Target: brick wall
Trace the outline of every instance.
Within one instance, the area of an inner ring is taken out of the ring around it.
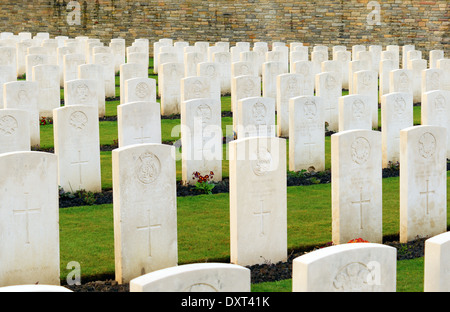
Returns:
[[[74,1],[80,5],[80,25],[68,25],[67,16],[72,13],[67,9],[68,0],[24,0],[10,1],[2,0],[0,7],[0,31],[19,32],[49,32],[52,36],[65,35],[72,37],[82,35],[99,38],[107,42],[111,39],[119,37],[126,38],[129,45],[136,38],[147,38],[152,42],[164,37],[188,41],[192,44],[196,41],[229,41],[232,46],[237,41],[282,41],[286,42],[300,41],[307,45],[325,44],[330,45],[380,44],[384,46],[391,44],[413,44],[426,55],[430,49],[444,49],[446,54],[450,56],[450,13],[448,0],[436,1],[410,1],[388,0],[373,1],[363,0],[338,1],[258,0],[237,1],[233,0],[158,0],[136,1],[112,0],[85,0]],[[379,2],[381,25],[373,25],[377,15],[372,13]]]

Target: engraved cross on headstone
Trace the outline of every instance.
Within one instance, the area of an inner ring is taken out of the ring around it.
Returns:
[[[143,144],[144,142],[145,144],[145,140],[150,139],[151,139],[153,138],[149,136],[145,136],[144,133],[144,128],[142,125],[140,128],[140,132],[141,132],[140,136],[133,139],[139,141],[139,143]]]
[[[311,156],[312,152],[311,148],[317,144],[311,140],[311,133],[309,133],[308,138],[309,136],[309,140],[306,140],[308,141],[304,143],[304,146],[308,148],[308,159],[309,161],[313,158]]]
[[[30,244],[30,240],[29,221],[29,215],[32,214],[40,213],[42,208],[38,207],[34,208],[30,208],[29,202],[30,197],[30,193],[25,192],[24,194],[26,199],[25,200],[25,208],[23,209],[16,209],[12,212],[16,215],[25,215],[26,221],[25,228],[26,226],[26,244]]]
[[[433,194],[436,192],[434,191],[430,191],[429,188],[429,180],[426,180],[426,191],[424,192],[420,192],[420,195],[426,195],[426,214],[429,214],[429,194]]]
[[[80,185],[79,187],[81,188],[83,184],[82,181],[82,165],[84,165],[88,164],[89,161],[85,160],[81,160],[81,152],[79,149],[78,154],[78,160],[71,163],[71,165],[77,165],[79,170],[79,179]]]
[[[260,207],[259,212],[254,212],[254,215],[260,217],[260,235],[264,235],[264,216],[270,215],[272,213],[269,211],[264,211],[264,199],[261,199],[260,202]]]
[[[149,257],[152,257],[152,230],[156,229],[161,228],[161,224],[153,224],[152,226],[151,213],[150,215],[150,210],[149,208],[147,213],[148,217],[148,225],[142,226],[138,226],[137,229],[139,231],[148,231],[148,243]]]
[[[359,205],[360,211],[360,229],[363,229],[363,204],[368,203],[372,202],[371,201],[370,199],[365,200],[363,199],[362,188],[360,192],[360,197],[359,201],[352,202],[350,203]]]

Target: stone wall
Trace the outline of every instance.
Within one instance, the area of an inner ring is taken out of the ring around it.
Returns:
[[[331,45],[380,44],[384,46],[390,44],[413,44],[426,55],[429,50],[442,49],[450,56],[450,13],[448,0],[434,1],[426,1],[414,0],[410,1],[388,0],[378,1],[358,0],[342,1],[254,0],[239,1],[231,0],[160,0],[135,1],[113,0],[82,0],[69,2],[79,6],[73,11],[68,8],[69,0],[18,0],[0,4],[0,31],[19,32],[49,32],[52,36],[65,35],[72,37],[82,35],[99,38],[107,42],[112,38],[125,37],[129,45],[136,38],[147,38],[152,42],[164,37],[192,42],[199,41],[228,41],[233,44],[237,41],[282,41],[286,42],[300,41],[307,45]],[[74,21],[79,17],[79,25],[68,25]]]

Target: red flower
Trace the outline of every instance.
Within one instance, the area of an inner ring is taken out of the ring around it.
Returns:
[[[348,242],[349,243],[369,243],[369,242],[361,238],[356,238],[358,239],[353,239]]]

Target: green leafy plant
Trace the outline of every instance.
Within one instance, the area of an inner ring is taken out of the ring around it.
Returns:
[[[83,202],[87,205],[92,205],[95,203],[96,199],[95,195],[93,192],[89,192],[84,190],[81,190],[76,192],[79,198],[83,200]]]
[[[49,117],[41,117],[40,121],[40,125],[43,126],[50,124],[53,124],[53,119]]]
[[[199,172],[194,172],[193,175],[193,180],[197,179],[197,183],[195,185],[195,189],[200,191],[205,194],[212,194],[212,190],[213,190],[215,186],[211,181],[212,181],[214,176],[214,172],[212,171],[211,170],[209,175],[202,176]]]
[[[78,198],[82,200],[86,205],[94,205],[96,201],[96,197],[95,193],[89,191],[83,190],[78,190],[75,192],[66,192],[60,185],[59,188],[59,197],[62,199],[73,199]]]

